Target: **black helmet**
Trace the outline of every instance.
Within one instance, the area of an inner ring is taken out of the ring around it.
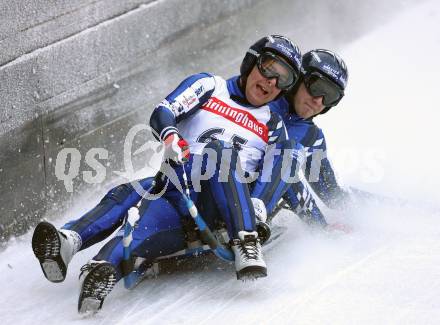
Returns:
[[[322,114],[328,111],[332,107],[338,104],[344,95],[344,91],[346,87],[348,79],[348,71],[345,62],[335,53],[331,51],[323,49],[315,49],[304,54],[302,59],[301,74],[307,86],[307,82],[312,78],[317,78],[325,80],[335,86],[328,99],[324,94],[324,104],[327,107],[320,113]],[[310,93],[310,87],[307,87],[308,89]]]
[[[298,76],[299,76],[301,65],[301,53],[297,45],[284,36],[278,35],[270,35],[260,39],[249,48],[242,62],[240,69],[240,73],[243,80],[245,82],[252,69],[256,65],[258,57],[265,52],[269,52],[280,56],[290,65]],[[291,87],[297,80],[297,78],[293,80]]]

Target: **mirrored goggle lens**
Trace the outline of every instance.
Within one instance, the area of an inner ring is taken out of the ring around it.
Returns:
[[[326,106],[332,105],[342,98],[343,94],[342,90],[332,82],[323,76],[317,73],[313,73],[305,78],[305,85],[311,96],[316,97],[323,96],[323,104]]]
[[[285,90],[292,86],[297,79],[298,76],[294,69],[279,57],[271,53],[264,53],[259,56],[257,64],[259,70],[262,75],[268,79],[273,78],[277,78],[276,85],[280,89]]]

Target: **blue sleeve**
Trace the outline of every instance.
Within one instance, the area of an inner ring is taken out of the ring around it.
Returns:
[[[289,208],[297,214],[302,220],[308,224],[313,225],[320,225],[324,227],[328,224],[327,223],[323,214],[316,203],[311,193],[304,184],[300,183],[295,183],[287,190],[283,197]]]
[[[278,204],[282,198],[286,201],[291,209],[306,222],[310,224],[318,224],[324,226],[328,225],[325,218],[315,201],[312,195],[302,177],[299,176],[300,168],[305,163],[304,152],[304,147],[293,139],[288,141],[277,143],[277,147],[281,150],[281,154],[275,157],[272,164],[270,165],[271,178],[269,182],[264,182],[264,175],[260,175],[252,191],[251,196],[261,199],[265,203],[268,216],[273,216]],[[292,163],[290,169],[284,167],[282,161],[286,159],[290,159]],[[291,154],[290,158],[286,156]]]
[[[155,138],[159,140],[164,140],[168,135],[178,132],[176,125],[180,121],[195,113],[211,96],[215,88],[215,80],[213,76],[207,73],[200,73],[187,78],[155,108],[150,118],[150,126],[152,127]]]
[[[300,166],[304,163],[303,152],[303,147],[294,140],[286,140],[273,144],[266,154],[264,161],[263,167],[260,171],[260,174],[251,191],[251,197],[255,197],[261,199],[264,203],[266,207],[268,215],[271,215],[276,208],[278,203],[289,188],[295,184],[295,188],[307,189],[307,187],[298,173]]]
[[[270,112],[271,116],[269,122],[267,123],[268,131],[268,146],[272,145],[273,144],[286,141],[288,138],[287,131],[283,121],[278,113],[272,111]]]
[[[307,180],[312,188],[321,200],[328,206],[332,208],[337,208],[346,197],[349,194],[339,186],[333,169],[327,157],[327,148],[324,135],[320,129],[320,131],[316,141],[314,143],[308,150],[308,155],[306,163],[305,174]]]

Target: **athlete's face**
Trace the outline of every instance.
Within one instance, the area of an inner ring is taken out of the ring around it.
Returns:
[[[273,100],[280,94],[281,90],[276,87],[276,78],[272,78],[268,79],[261,74],[256,66],[254,66],[249,75],[247,79],[245,93],[246,99],[254,106],[258,107],[263,105]]]
[[[310,95],[305,86],[303,81],[294,97],[294,105],[296,113],[301,117],[305,119],[309,118],[313,116],[322,112],[325,107],[323,103],[323,96],[314,97]]]

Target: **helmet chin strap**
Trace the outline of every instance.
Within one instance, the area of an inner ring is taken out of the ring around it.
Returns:
[[[247,82],[247,76],[243,76],[241,74],[238,80],[238,86],[241,92],[245,95],[246,84]]]
[[[327,113],[333,106],[329,106],[325,107],[320,113],[316,114],[319,115]]]

